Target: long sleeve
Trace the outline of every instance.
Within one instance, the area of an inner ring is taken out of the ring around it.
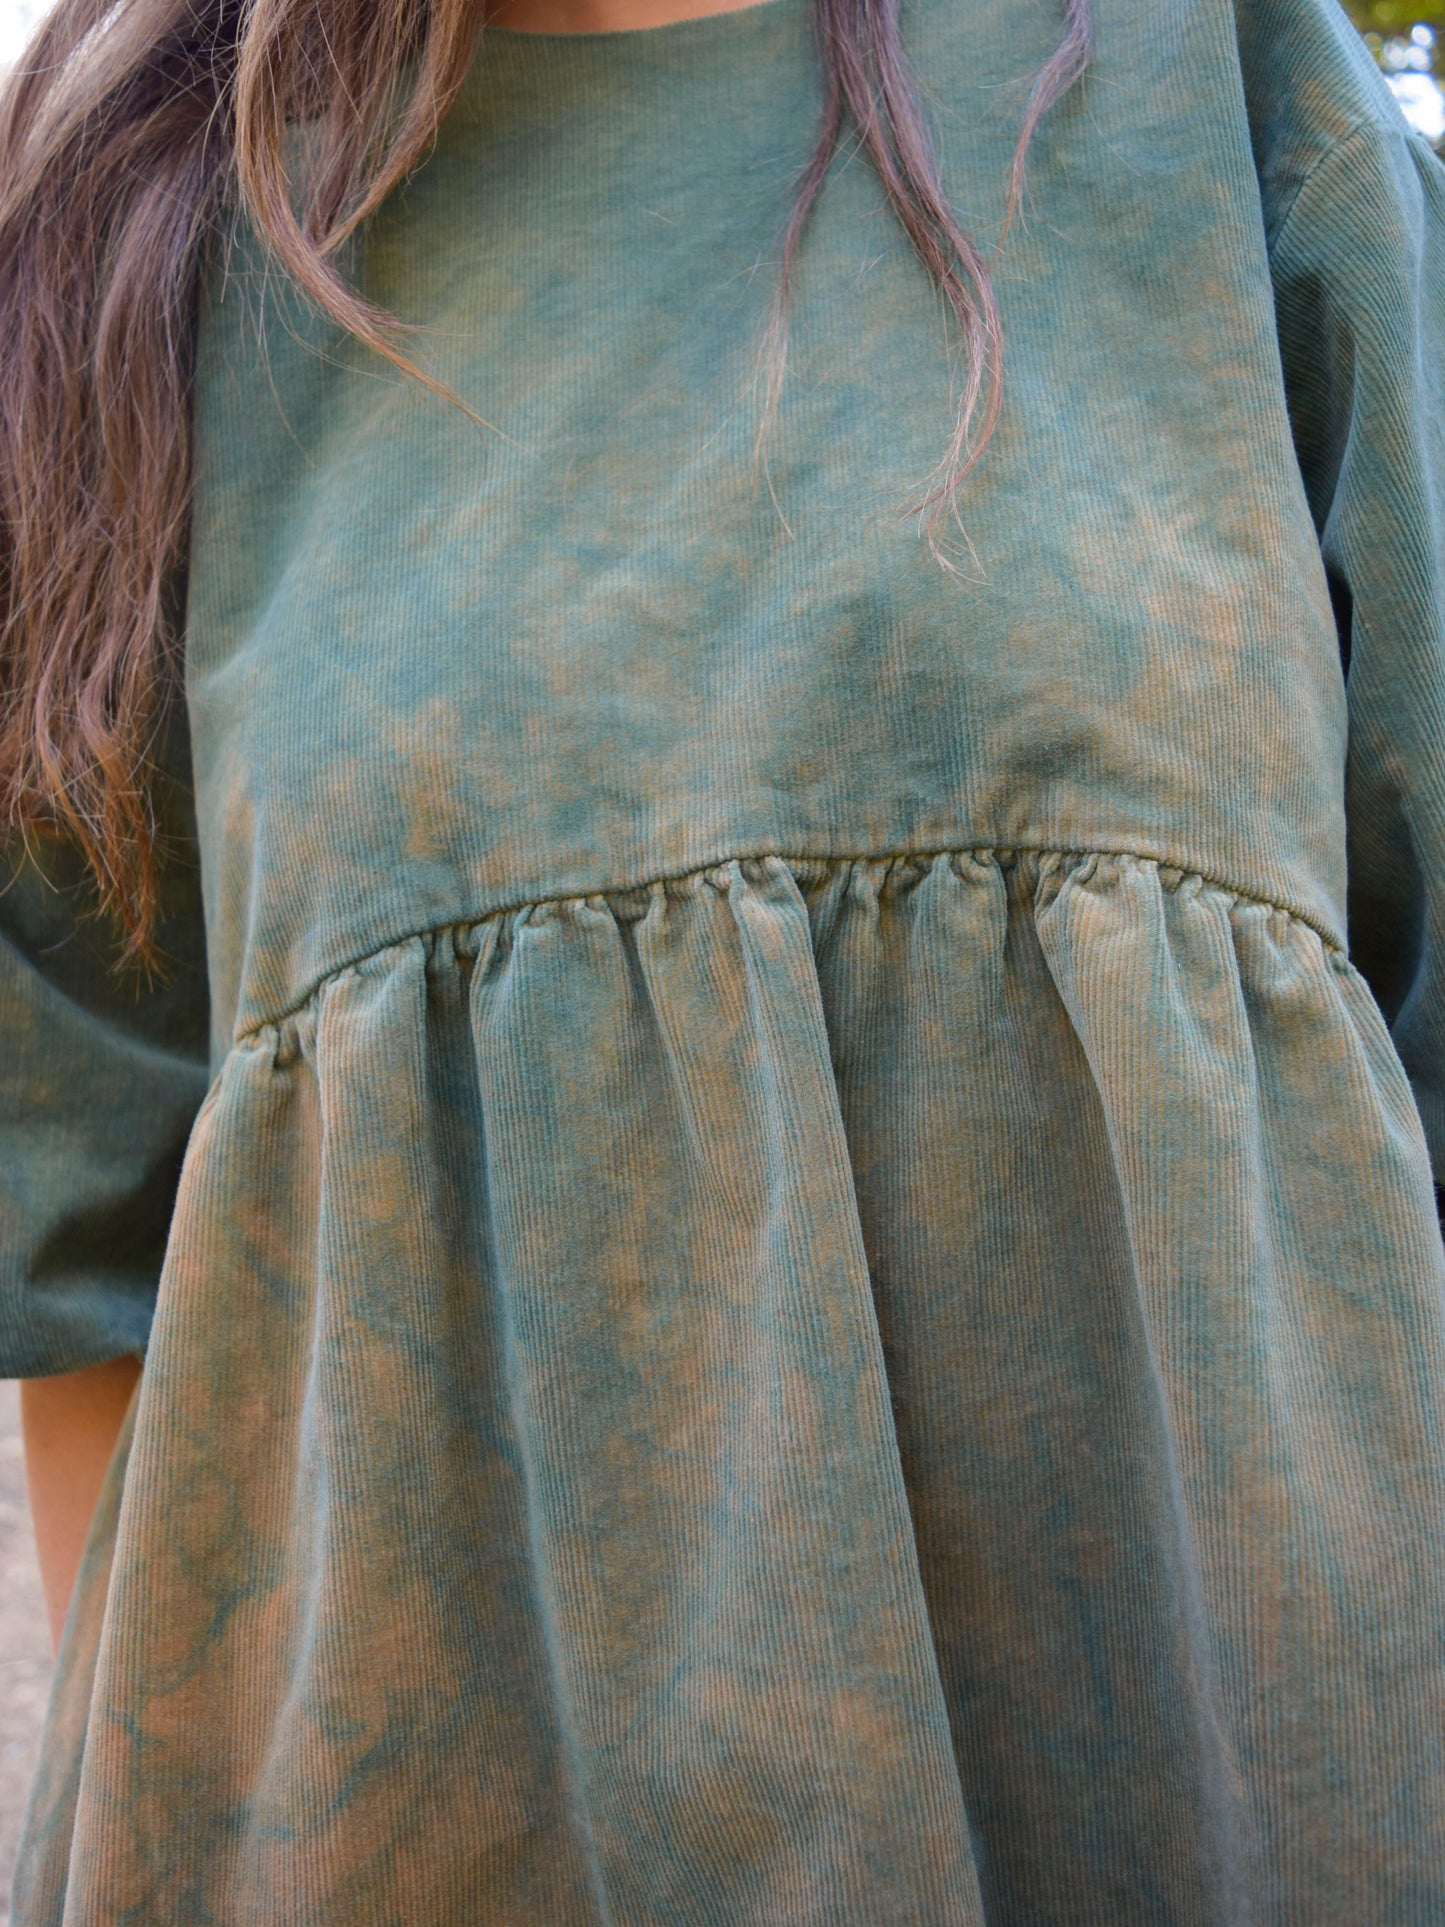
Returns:
[[[1438,1183],[1445,1180],[1445,166],[1402,119],[1356,45],[1334,56],[1323,28],[1295,74],[1275,75],[1284,92],[1309,100],[1306,78],[1354,125],[1335,130],[1297,182],[1262,169],[1278,215],[1271,248],[1282,360],[1297,449],[1336,609],[1347,684],[1349,726],[1346,778],[1350,950],[1387,1018],[1424,1120]]]
[[[165,851],[160,945],[167,962],[163,980],[143,989],[134,972],[116,973],[114,932],[94,914],[74,857],[48,845],[29,855],[6,849],[5,887],[0,892],[0,1376],[43,1376],[145,1349],[181,1158],[208,1083],[206,978],[189,776],[189,750],[178,718],[170,733],[157,803]]]

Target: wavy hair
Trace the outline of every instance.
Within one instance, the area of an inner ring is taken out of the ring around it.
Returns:
[[[208,236],[237,209],[300,290],[339,326],[439,394],[457,400],[402,351],[407,329],[363,298],[338,267],[338,250],[428,151],[484,35],[481,0],[59,0],[0,93],[0,808],[10,832],[60,831],[80,847],[104,908],[119,921],[126,955],[152,961],[157,895],[156,827],[150,801],[156,743],[179,642],[171,591],[184,558],[191,491],[191,403],[197,289]],[[985,257],[951,213],[901,41],[897,0],[810,0],[823,84],[821,127],[782,237],[765,420],[777,399],[790,271],[833,155],[850,130],[878,173],[890,204],[956,318],[967,372],[946,457],[922,508],[950,509],[998,419],[1002,373],[999,318]],[[1007,185],[1005,233],[1020,203],[1026,150],[1040,119],[1087,66],[1091,32],[1088,0],[1061,0],[1063,36],[1029,90]],[[289,132],[309,128],[307,178],[299,193],[288,175]]]

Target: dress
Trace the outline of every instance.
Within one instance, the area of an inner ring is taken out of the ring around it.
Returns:
[[[491,427],[480,429],[307,314],[242,232],[214,256],[202,304],[183,712],[173,810],[168,985],[145,999],[104,976],[102,939],[29,871],[2,897],[4,1369],[45,1373],[150,1344],[67,1629],[20,1865],[17,1927],[381,1927],[1132,1923],[1427,1927],[1445,1916],[1445,1274],[1432,1183],[1445,1143],[1445,168],[1405,123],[1333,0],[1098,0],[1092,74],[1046,121],[1032,153],[1030,212],[999,258],[1007,401],[942,568],[905,515],[946,447],[955,377],[938,300],[861,159],[840,155],[800,257],[781,410],[759,461],[757,373],[775,241],[814,130],[819,91],[803,0],[638,33],[544,38],[492,31],[430,159],[381,211],[348,266]],[[974,234],[994,234],[1025,87],[1059,32],[1050,7],[918,0],[904,20],[953,201]]]

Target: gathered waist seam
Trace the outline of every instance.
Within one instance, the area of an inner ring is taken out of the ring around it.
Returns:
[[[1170,891],[1189,877],[1242,903],[1277,913],[1310,930],[1333,957],[1347,961],[1347,945],[1317,917],[1300,907],[1258,890],[1244,888],[1217,871],[1140,848],[1010,842],[969,842],[868,851],[815,853],[766,849],[736,852],[678,870],[667,869],[631,882],[605,885],[590,889],[531,894],[471,915],[451,916],[403,930],[373,943],[316,975],[304,992],[279,1011],[237,1026],[232,1039],[236,1049],[304,1013],[323,985],[400,944],[434,938],[447,931],[487,924],[548,904],[580,904],[596,898],[622,898],[748,863],[780,862],[791,869],[816,866],[824,870],[858,864],[901,864],[962,857],[1008,869],[1027,859],[1069,862],[1131,860],[1155,868]]]

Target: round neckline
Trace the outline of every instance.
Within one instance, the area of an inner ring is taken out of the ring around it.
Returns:
[[[620,43],[654,42],[660,37],[672,38],[732,24],[737,19],[758,15],[775,17],[789,9],[790,0],[747,0],[746,4],[698,15],[686,16],[649,25],[621,28],[547,30],[520,29],[489,21],[483,28],[481,38],[483,46],[490,39],[504,39],[508,44],[573,45],[595,43],[614,46]]]

